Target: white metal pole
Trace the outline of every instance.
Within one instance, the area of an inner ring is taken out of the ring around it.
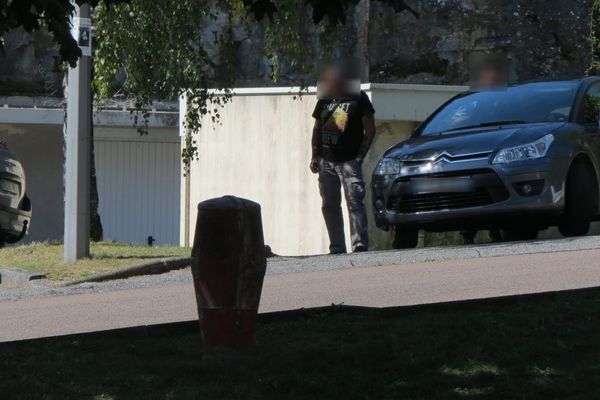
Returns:
[[[76,11],[73,21],[73,33],[82,51],[82,55],[76,67],[68,69],[67,94],[67,125],[65,141],[65,207],[64,240],[64,261],[71,262],[89,256],[90,228],[90,190],[91,114],[91,26],[90,7],[87,3],[79,7],[75,5]]]

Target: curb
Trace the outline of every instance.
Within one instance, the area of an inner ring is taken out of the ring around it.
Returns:
[[[454,260],[463,260],[531,254],[592,250],[600,249],[600,236],[586,236],[577,238],[547,239],[533,241],[496,243],[464,246],[442,247],[432,247],[404,250],[374,251],[363,253],[359,253],[335,255],[321,255],[309,257],[281,257],[269,260],[266,274],[278,274],[294,272],[305,272],[367,267],[374,267]]]
[[[13,268],[4,267],[0,266],[0,287],[5,286],[21,286],[30,283],[31,281],[43,279],[46,277],[46,274],[34,272]]]
[[[110,280],[125,279],[136,276],[145,275],[160,274],[175,270],[186,268],[191,265],[192,257],[179,257],[175,258],[163,259],[125,268],[120,270],[113,271],[96,275],[67,282],[58,286],[63,287],[73,286],[84,283],[95,282],[101,282]]]

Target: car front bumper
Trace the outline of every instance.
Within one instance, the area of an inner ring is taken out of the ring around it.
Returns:
[[[394,225],[406,226],[434,231],[442,231],[462,229],[482,229],[494,227],[507,227],[523,223],[552,224],[564,208],[564,185],[568,168],[568,159],[553,158],[499,165],[491,165],[487,159],[437,165],[427,172],[418,171],[405,175],[381,176],[374,175],[372,182],[372,193],[375,221],[378,227],[386,229]],[[471,188],[467,190],[453,188],[459,182],[470,182]],[[432,188],[418,188],[422,181],[433,184]],[[527,183],[534,189],[528,194],[523,193],[523,188]],[[441,191],[435,190],[436,185]]]

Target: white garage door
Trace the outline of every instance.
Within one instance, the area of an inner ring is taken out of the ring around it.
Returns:
[[[95,150],[99,197],[99,211],[102,221],[105,240],[113,240],[126,243],[146,243],[149,236],[154,237],[156,245],[179,245],[180,197],[180,147],[177,129],[150,132],[147,136],[141,136],[133,129],[126,128],[120,129],[111,128],[106,130],[95,129]]]

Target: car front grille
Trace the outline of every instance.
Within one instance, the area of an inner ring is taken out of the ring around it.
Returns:
[[[464,193],[441,193],[414,195],[410,195],[402,198],[401,200],[397,198],[393,201],[391,207],[397,211],[404,213],[412,213],[428,211],[435,211],[447,209],[456,209],[465,208],[488,205],[493,203],[491,196],[485,189],[480,189],[476,191]]]
[[[464,192],[411,193],[411,178],[404,178],[396,182],[391,190],[388,202],[388,209],[399,213],[412,213],[469,208],[489,205],[501,201],[505,200],[509,197],[509,193],[499,177],[493,170],[474,170],[418,176],[421,178],[425,177],[435,179],[454,178],[458,177],[473,180],[474,184],[473,190]]]

